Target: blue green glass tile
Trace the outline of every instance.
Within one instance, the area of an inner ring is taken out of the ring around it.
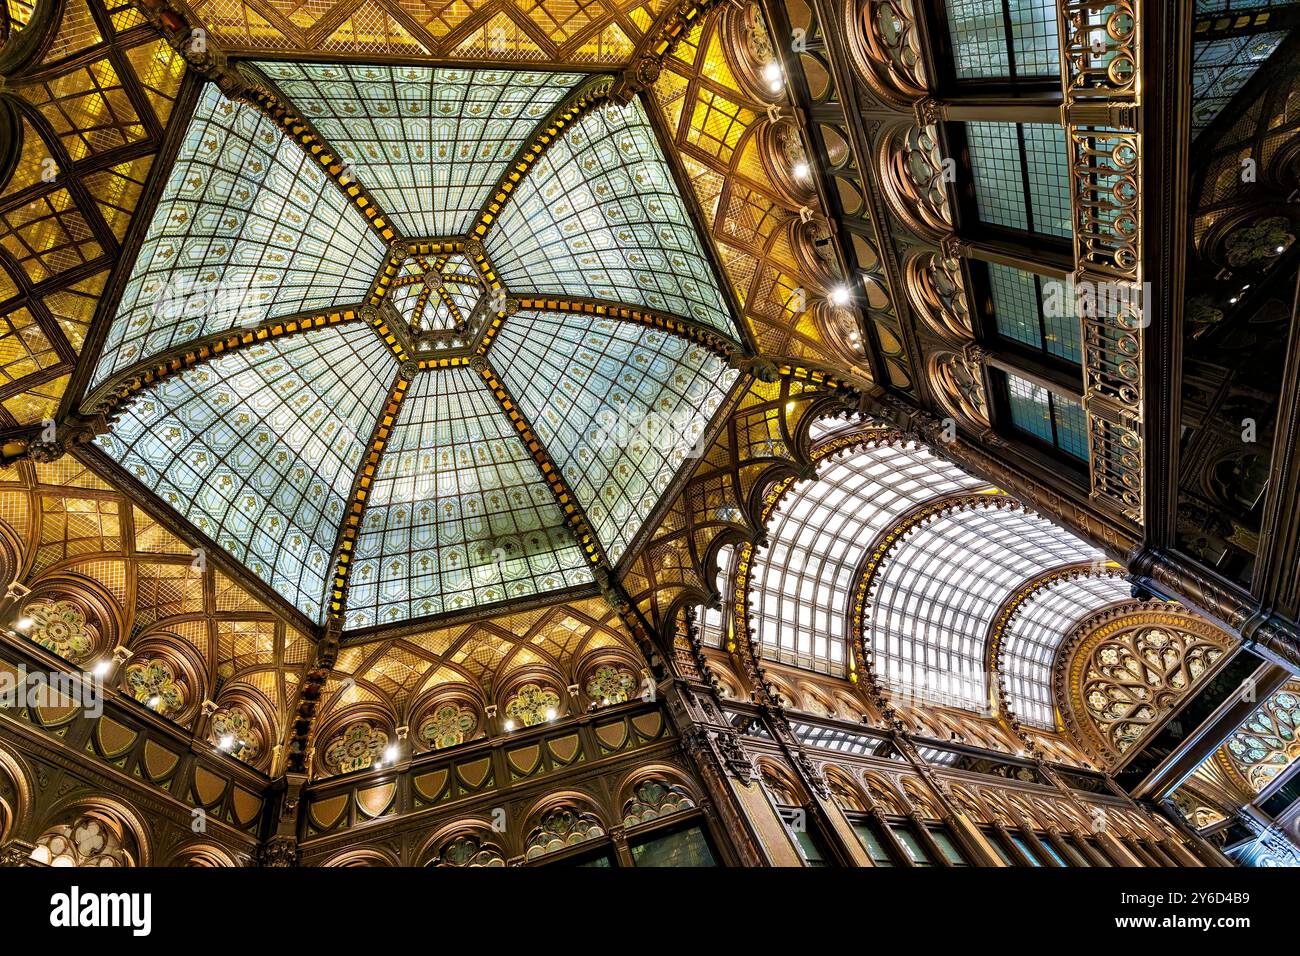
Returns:
[[[396,360],[371,327],[359,322],[326,327],[233,351],[158,383],[127,404],[111,433],[96,439],[101,448],[165,502],[310,617],[321,622],[333,548],[346,509],[353,480],[396,374]]]
[[[988,269],[994,309],[995,326],[1000,335],[1038,349],[1042,348],[1042,338],[1039,320],[1040,304],[1033,274],[1022,270],[998,264],[989,264]]]
[[[946,4],[955,75],[960,79],[1058,77],[1060,69],[1055,0],[1009,0],[1008,7],[1012,47],[1009,55],[1007,44],[1007,23],[1001,3],[986,0],[949,0]]]
[[[711,267],[639,100],[591,111],[563,133],[536,162],[512,196],[486,238],[488,252],[505,285],[519,294],[535,293],[600,298],[628,305],[648,307],[697,321],[734,339],[738,336]]]
[[[355,170],[355,174],[406,237],[464,236],[517,151],[538,125],[584,77],[573,73],[410,66],[261,62],[256,64],[315,126],[323,136]]]
[[[1067,238],[1072,235],[1069,195],[1068,159],[1063,127],[1051,124],[1018,124],[987,122],[973,122],[965,124],[975,189],[977,209],[981,220],[991,224]]]
[[[1051,444],[1053,440],[1053,434],[1049,396],[1047,389],[1015,376],[1008,376],[1009,405],[1013,424]]]
[[[112,321],[92,380],[96,384],[139,361],[199,337],[246,327],[306,310],[356,304],[365,297],[385,255],[385,247],[301,148],[281,134],[272,121],[251,106],[234,103],[209,84],[201,95]]]
[[[346,626],[370,626],[522,598],[593,582],[589,567],[535,461],[480,376],[464,366],[420,373],[403,401],[392,436],[382,458],[363,519],[350,579]]]
[[[1088,460],[1087,427],[1085,414],[1081,404],[1068,398],[1053,394],[1052,399],[1057,429],[1057,446],[1078,459]]]
[[[1193,136],[1214,121],[1241,88],[1245,86],[1288,35],[1284,30],[1193,43],[1192,88],[1192,126]]]
[[[571,314],[523,312],[505,321],[489,357],[554,459],[594,527],[611,560],[616,562],[636,535],[681,466],[692,456],[702,453],[700,437],[738,374],[712,353],[677,336],[629,323]]]

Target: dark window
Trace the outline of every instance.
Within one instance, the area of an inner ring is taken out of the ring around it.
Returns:
[[[630,844],[630,851],[635,865],[639,867],[715,867],[719,865],[706,833],[701,826],[695,825],[669,833],[650,837]]]

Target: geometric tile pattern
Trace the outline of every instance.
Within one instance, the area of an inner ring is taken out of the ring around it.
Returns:
[[[505,324],[488,356],[557,462],[613,563],[622,555],[687,457],[703,451],[695,446],[738,374],[714,354],[675,335],[612,320],[572,314],[521,312]]]
[[[111,433],[96,439],[101,448],[199,529],[313,619],[322,620],[325,589],[334,543],[346,508],[353,479],[397,371],[397,363],[383,341],[363,322],[326,327],[232,352],[166,380],[128,405]]]
[[[565,131],[538,160],[486,237],[486,247],[503,282],[516,291],[597,298],[655,309],[697,321],[733,339],[738,337],[713,272],[639,100],[622,107],[605,106],[592,110]]]
[[[94,385],[139,361],[202,336],[247,327],[304,310],[355,304],[365,297],[385,255],[383,244],[308,156],[255,107],[231,102],[210,85],[202,94],[110,328],[94,376]]]
[[[390,442],[383,456],[364,517],[348,591],[347,628],[362,627],[501,602],[593,581],[587,562],[567,528],[557,502],[531,456],[478,373],[462,366],[421,373],[402,403]]]

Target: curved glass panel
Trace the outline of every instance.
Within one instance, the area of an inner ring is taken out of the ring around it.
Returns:
[[[738,374],[711,352],[677,336],[628,322],[571,314],[523,312],[506,320],[488,356],[551,454],[586,513],[613,563],[623,554],[686,459],[703,452],[698,446],[714,412],[720,407]]]
[[[479,375],[465,367],[456,367],[419,373],[401,406],[396,426],[382,458],[363,519],[349,585],[347,627],[369,626],[525,597],[564,587],[592,583],[591,573],[540,470]]]
[[[136,362],[202,336],[260,324],[269,319],[313,309],[356,304],[366,296],[385,256],[385,247],[306,153],[254,107],[231,102],[209,83],[203,91],[109,329],[93,379],[95,385]]]
[[[372,328],[361,322],[327,327],[233,351],[161,382],[126,405],[111,433],[95,439],[100,447],[163,500],[314,620],[323,621],[324,596],[334,547],[355,474],[397,372],[397,362]]]
[[[1032,595],[1021,607],[1003,638],[1002,672],[1013,712],[1024,722],[1049,729],[1055,726],[1052,686],[1052,673],[1057,651],[1070,630],[1083,619],[1109,605],[1131,599],[1131,585],[1121,578],[1106,576],[1065,580]]]
[[[894,547],[877,574],[867,627],[867,641],[875,656],[876,670],[892,693],[984,712],[988,703],[988,676],[985,671],[986,636],[999,606],[1026,580],[1062,564],[1104,560],[1102,553],[1040,517],[1017,510],[975,508],[948,513],[914,531]]]
[[[256,64],[354,168],[358,180],[369,190],[403,235],[410,237],[464,236],[519,148],[583,76],[571,73],[402,66],[261,62]]]
[[[532,292],[594,298],[647,307],[698,321],[734,339],[738,336],[711,267],[639,100],[622,107],[610,106],[588,112],[546,150],[514,192],[486,239],[487,250],[505,286],[521,294]]]
[[[989,487],[921,447],[872,447],[819,463],[817,479],[797,483],[781,501],[767,525],[768,547],[759,550],[752,564],[750,602],[755,638],[764,657],[829,674],[845,675],[847,666],[846,626],[855,576],[874,537],[918,503],[947,492]]]
[[[414,333],[437,331],[467,330],[477,304],[485,291],[476,271],[461,254],[447,256],[411,256],[403,264],[389,291],[389,300]]]

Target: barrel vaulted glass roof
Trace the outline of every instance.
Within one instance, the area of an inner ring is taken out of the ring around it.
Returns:
[[[714,268],[640,101],[585,105],[540,152],[527,149],[589,78],[572,73],[265,62],[244,66],[251,81],[307,119],[343,171],[318,161],[261,107],[203,89],[165,181],[95,366],[85,406],[116,399],[112,431],[98,440],[100,448],[196,528],[318,623],[337,613],[351,629],[498,604],[594,584],[593,567],[626,555],[680,469],[687,463],[738,376],[725,356],[744,347]],[[489,210],[508,176],[516,177],[500,210]],[[595,547],[582,548],[573,528],[591,528]]]

